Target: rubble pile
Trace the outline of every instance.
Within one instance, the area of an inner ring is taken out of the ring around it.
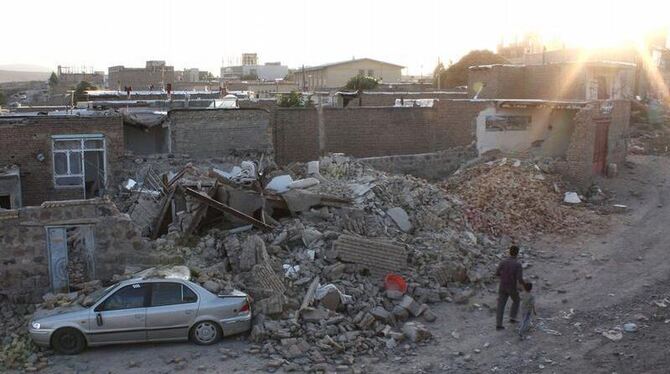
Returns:
[[[447,192],[456,196],[464,202],[467,220],[477,231],[489,233],[495,236],[523,237],[529,234],[536,234],[544,232],[568,232],[584,225],[593,219],[587,211],[562,204],[564,197],[564,186],[559,177],[550,173],[550,165],[539,166],[531,161],[511,160],[504,158],[472,167],[449,179],[444,186]]]
[[[36,306],[28,304],[12,304],[4,302],[0,304],[0,334],[1,338],[0,359],[0,368],[26,369],[28,371],[46,367],[47,363],[45,354],[39,351],[30,339],[27,328]]]
[[[216,200],[248,215],[232,226],[235,217],[225,216],[216,225],[202,227],[198,238],[181,229],[185,226],[171,224],[167,234],[154,241],[155,250],[183,259],[192,272],[192,279],[216,294],[241,289],[253,297],[254,323],[250,338],[259,345],[252,351],[266,355],[273,367],[312,369],[351,365],[357,356],[363,354],[385,354],[390,350],[406,350],[431,339],[428,325],[437,319],[429,304],[446,300],[463,299],[462,287],[467,283],[485,281],[493,274],[495,241],[469,230],[458,200],[446,196],[442,189],[421,179],[379,172],[343,156],[334,155],[322,159],[317,167],[313,163],[292,165],[289,170],[267,172],[258,184],[247,180],[244,187],[220,178],[224,173],[216,172],[220,190],[210,194]],[[189,192],[185,209],[181,214],[187,221],[198,214],[197,204],[205,199],[190,200],[196,194]],[[392,289],[383,281],[388,274],[399,274],[406,282],[406,289]],[[229,197],[242,192],[246,194],[245,203]],[[254,217],[272,228],[268,230],[252,221]],[[203,190],[212,190],[203,182]],[[218,205],[208,200],[209,207]]]

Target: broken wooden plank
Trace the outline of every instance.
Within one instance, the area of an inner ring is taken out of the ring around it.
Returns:
[[[260,221],[255,218],[250,216],[231,207],[218,201],[213,199],[205,194],[188,187],[186,187],[185,192],[195,198],[213,208],[223,212],[228,213],[240,219],[252,224],[256,227],[265,230],[270,231],[274,228]]]
[[[151,231],[150,239],[156,240],[160,234],[162,228],[164,224],[165,218],[172,204],[172,200],[174,196],[176,189],[172,188],[166,196],[160,211],[153,228]]]

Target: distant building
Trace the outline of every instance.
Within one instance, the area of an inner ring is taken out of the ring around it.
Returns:
[[[57,71],[58,83],[50,87],[52,96],[54,94],[62,94],[69,90],[74,89],[80,82],[85,81],[99,88],[103,88],[105,83],[105,76],[104,71],[93,71],[92,69],[88,70],[84,68],[79,69],[70,67],[66,67],[59,65]]]
[[[175,80],[175,74],[174,67],[166,65],[165,61],[147,61],[145,68],[128,68],[121,65],[108,68],[109,75],[108,80],[109,89],[122,90],[129,85],[134,90],[164,90],[168,84],[173,84]]]
[[[258,57],[256,53],[243,53],[242,56],[242,65],[258,65]]]
[[[183,81],[188,82],[196,82],[200,81],[200,73],[199,69],[195,68],[190,68],[192,69],[184,69],[183,74]]]
[[[242,65],[230,66],[221,67],[221,81],[238,80],[251,80],[272,81],[285,78],[288,73],[288,67],[278,62],[268,62],[260,66],[258,62],[258,57],[256,53],[244,53],[242,56]]]
[[[347,81],[353,77],[359,75],[371,76],[380,80],[384,83],[398,83],[402,81],[402,77],[401,72],[404,67],[400,65],[384,62],[368,58],[362,58],[345,61],[300,69],[296,69],[294,74],[295,80],[298,86],[306,90],[333,89],[340,88],[346,85]]]

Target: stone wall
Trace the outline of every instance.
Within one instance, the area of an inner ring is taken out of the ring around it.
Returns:
[[[49,263],[49,252],[47,242],[47,227],[65,227],[90,225],[93,231],[94,245],[94,274],[97,279],[110,280],[113,274],[123,273],[126,265],[146,267],[152,266],[160,262],[159,257],[147,251],[147,244],[129,218],[125,215],[119,213],[112,202],[102,199],[91,199],[65,202],[46,202],[42,205],[0,212],[0,299],[6,298],[17,303],[40,301],[41,295],[51,290]]]
[[[247,154],[268,153],[272,151],[272,131],[270,125],[270,112],[262,109],[240,109],[236,110],[222,109],[178,109],[169,111],[168,121],[170,134],[170,153],[184,153],[196,158],[212,158],[232,154],[243,155]]]
[[[124,151],[123,125],[121,116],[97,117],[49,116],[0,118],[0,165],[10,165],[15,164],[20,167],[20,172],[23,205],[37,205],[44,201],[53,200],[79,199],[84,197],[82,188],[54,188],[53,176],[52,135],[104,134],[107,151],[107,186],[113,186],[117,181],[116,175],[119,163]]]

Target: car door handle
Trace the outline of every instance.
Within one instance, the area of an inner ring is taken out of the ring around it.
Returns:
[[[137,319],[142,319],[144,318],[144,314],[136,314],[135,317]]]
[[[187,310],[186,309],[185,314],[189,315],[193,313],[193,310]]]

